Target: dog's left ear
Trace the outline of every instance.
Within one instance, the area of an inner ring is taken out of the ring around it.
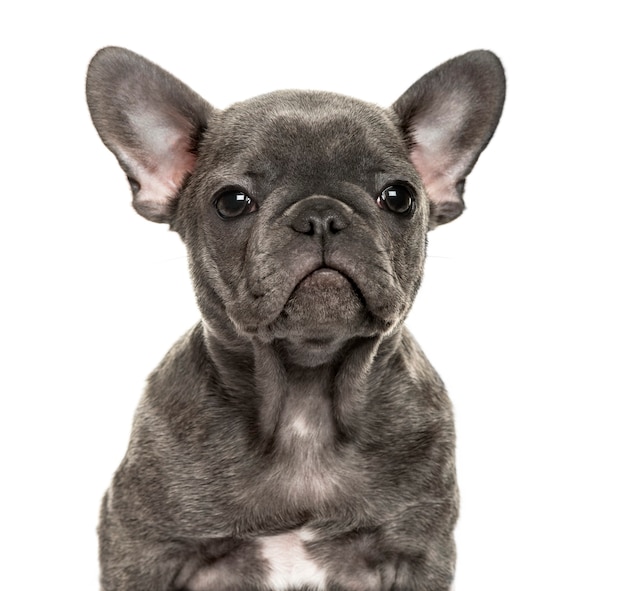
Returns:
[[[505,94],[505,76],[501,61],[490,51],[473,51],[448,61],[424,76],[413,85],[396,101],[392,107],[400,118],[401,127],[410,151],[410,156],[426,187],[431,203],[430,228],[451,221],[460,215],[464,208],[463,195],[465,180],[494,133],[502,111]]]

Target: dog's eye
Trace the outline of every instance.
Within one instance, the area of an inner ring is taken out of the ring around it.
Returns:
[[[240,190],[235,189],[231,189],[220,194],[215,203],[219,216],[225,219],[234,218],[257,210],[256,202],[251,199],[247,194]]]
[[[377,204],[381,208],[397,214],[407,214],[413,211],[415,200],[415,196],[412,190],[408,187],[404,185],[390,185],[383,190],[377,200]]]

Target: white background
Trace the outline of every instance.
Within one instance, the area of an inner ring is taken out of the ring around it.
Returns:
[[[625,590],[625,355],[624,218],[625,48],[622,18],[615,2],[381,2],[251,3],[113,2],[13,2],[0,9],[1,112],[1,387],[0,589],[97,590],[96,525],[99,500],[125,450],[132,416],[145,378],[176,338],[198,318],[178,237],[134,214],[125,177],[92,128],[84,100],[84,74],[91,55],[103,45],[129,46],[172,71],[218,107],[270,90],[289,87],[333,90],[388,106],[419,76],[446,59],[474,48],[489,48],[500,54],[508,74],[508,96],[500,127],[467,183],[467,210],[461,219],[432,233],[426,278],[410,318],[410,327],[445,380],[456,409],[462,513],[458,528],[458,591]]]

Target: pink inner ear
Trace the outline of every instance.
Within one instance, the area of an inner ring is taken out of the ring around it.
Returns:
[[[196,155],[190,152],[190,142],[188,136],[178,135],[159,155],[159,161],[154,163],[154,171],[156,176],[175,193],[179,191],[186,176],[194,170],[197,158]]]
[[[145,166],[137,159],[120,150],[120,154],[130,169],[133,177],[140,184],[140,190],[134,197],[135,205],[156,212],[161,212],[165,214],[169,207],[170,202],[179,191],[186,176],[193,171],[196,161],[196,156],[185,150],[179,148],[169,154],[169,158],[163,157],[160,163],[150,163],[149,167]]]
[[[462,173],[458,173],[458,162],[456,167],[444,158],[438,158],[432,154],[428,155],[428,149],[414,145],[411,154],[411,159],[423,182],[431,205],[429,226],[430,230],[441,224],[451,221],[459,216],[464,211],[464,204],[462,198],[459,194],[456,186]]]
[[[172,126],[171,121],[160,119],[148,113],[132,116],[131,120],[141,138],[142,150],[129,152],[118,146],[118,153],[129,169],[132,177],[140,184],[140,190],[134,196],[134,206],[143,215],[157,221],[164,221],[168,216],[171,202],[180,189],[186,176],[194,170],[197,158],[190,150],[190,138],[183,126]]]
[[[446,161],[441,158],[439,162],[435,155],[424,155],[429,151],[416,145],[411,152],[411,160],[421,177],[428,194],[429,198],[433,203],[438,204],[451,201],[455,202],[459,202],[455,187],[457,181],[454,174]]]
[[[411,130],[413,145],[411,152],[411,159],[422,179],[432,202],[437,205],[446,203],[462,205],[456,190],[456,183],[461,179],[468,155],[455,151],[455,139],[468,115],[467,101],[458,93],[452,92],[431,106],[427,112],[413,122]]]

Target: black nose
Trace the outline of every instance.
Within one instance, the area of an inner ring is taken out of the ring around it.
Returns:
[[[291,226],[296,232],[312,236],[319,235],[327,235],[336,234],[349,226],[351,210],[348,206],[332,198],[320,196],[312,196],[296,204],[292,212]]]

